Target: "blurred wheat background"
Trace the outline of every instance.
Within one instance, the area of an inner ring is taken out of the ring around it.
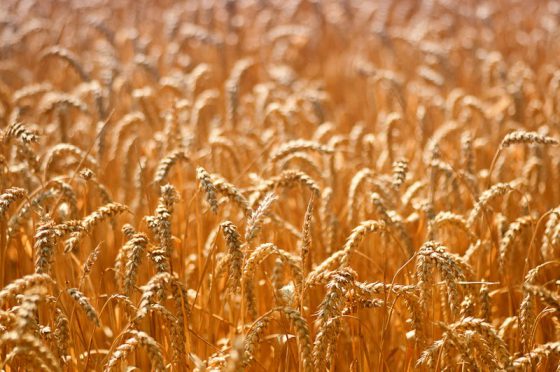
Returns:
[[[2,0],[0,12],[0,371],[148,371],[417,371],[556,371],[560,356],[560,59],[560,1],[523,1],[198,0],[180,1],[112,0]]]

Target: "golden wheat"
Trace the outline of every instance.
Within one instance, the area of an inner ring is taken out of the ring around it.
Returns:
[[[515,1],[260,1],[4,0],[0,9],[0,370],[8,372],[39,369],[49,371],[151,370],[172,371],[368,371],[557,370],[560,359],[560,157],[559,146],[560,76],[557,52],[560,8],[555,0]]]

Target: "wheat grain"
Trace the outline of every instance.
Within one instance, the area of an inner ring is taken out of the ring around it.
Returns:
[[[404,244],[408,255],[412,256],[414,252],[412,241],[402,222],[402,218],[395,213],[397,212],[387,210],[386,206],[385,206],[381,197],[376,193],[372,193],[371,198],[372,203],[376,212],[380,218],[384,221],[388,228],[394,231],[394,232]]]
[[[183,150],[175,150],[160,160],[160,161],[155,172],[154,183],[157,184],[162,184],[166,179],[171,169],[178,161],[182,161],[189,162],[189,159]]]
[[[246,241],[249,242],[256,238],[261,230],[265,217],[273,202],[279,198],[272,192],[268,192],[265,196],[260,203],[256,209],[252,211],[251,216],[248,218],[245,236]]]
[[[312,223],[314,203],[314,196],[312,196],[308,204],[306,212],[304,216],[304,220],[302,236],[301,247],[301,253],[302,271],[305,272],[307,268],[311,266],[310,254],[310,250],[312,245]]]
[[[57,308],[55,312],[56,312],[55,326],[54,336],[56,343],[58,355],[62,362],[64,363],[67,355],[68,355],[68,350],[70,338],[69,323],[68,319],[62,310]]]
[[[295,140],[284,143],[276,150],[271,154],[271,162],[277,162],[287,156],[296,152],[305,151],[314,151],[323,154],[330,155],[334,153],[334,148],[311,141],[301,140]]]
[[[86,233],[90,232],[101,222],[106,219],[112,218],[121,213],[129,210],[127,206],[117,203],[110,203],[100,207],[100,208],[84,218],[81,223],[83,228],[80,231],[72,233],[70,238],[65,243],[64,251],[67,253],[76,251],[82,239]]]
[[[68,63],[78,74],[82,80],[86,81],[90,80],[89,74],[85,70],[79,61],[77,55],[65,48],[58,46],[53,46],[44,51],[41,56],[41,59],[44,59],[50,56],[54,56],[60,58]]]
[[[472,232],[469,228],[466,221],[463,216],[450,212],[441,212],[436,215],[434,219],[430,221],[428,236],[432,239],[436,229],[440,227],[447,226],[451,226],[456,228],[462,231],[468,237],[471,242],[476,242],[477,238]]]
[[[143,331],[129,330],[131,337],[126,340],[120,345],[115,350],[104,367],[105,371],[109,371],[116,366],[121,359],[124,359],[140,345],[145,347],[152,364],[152,368],[156,371],[163,371],[165,369],[160,345],[150,336]]]
[[[342,314],[344,301],[344,292],[352,283],[353,279],[353,273],[343,270],[332,276],[327,287],[327,293],[323,301],[319,306],[318,321],[318,331],[315,338],[313,348],[313,363],[315,370],[322,370],[329,365],[333,353],[333,349],[341,326],[339,316]]]
[[[128,240],[121,250],[126,257],[125,271],[123,285],[124,293],[129,293],[136,285],[138,270],[147,247],[148,243],[148,239],[146,235],[142,233],[136,233],[134,232],[128,236]]]
[[[160,314],[166,319],[167,325],[170,330],[171,336],[171,342],[173,350],[173,360],[179,367],[185,363],[184,357],[186,353],[185,348],[183,332],[183,323],[178,320],[175,316],[164,307],[158,304],[150,304],[150,310],[156,312]]]
[[[62,371],[56,358],[44,344],[37,338],[29,334],[21,334],[16,331],[12,331],[3,334],[0,338],[0,345],[11,345],[16,348],[18,353],[29,353],[32,357],[33,362],[43,365],[50,371]]]
[[[429,286],[433,284],[433,279],[429,277],[434,265],[440,272],[447,285],[448,297],[449,306],[453,312],[459,311],[459,299],[460,289],[457,285],[457,281],[465,281],[465,275],[462,264],[458,262],[459,259],[446,252],[446,248],[437,242],[432,241],[428,241],[420,248],[417,258],[417,274],[418,286],[420,290],[420,301],[423,307],[425,308],[430,299]]]
[[[350,182],[350,186],[348,194],[348,202],[347,206],[348,212],[348,223],[354,223],[354,211],[356,207],[357,202],[357,198],[359,190],[365,181],[372,178],[373,174],[372,170],[368,168],[364,168],[355,174]]]
[[[2,194],[0,194],[0,219],[4,219],[5,214],[11,205],[21,199],[26,196],[26,191],[21,188],[14,187],[4,190]]]
[[[15,121],[10,123],[6,129],[2,132],[1,136],[2,142],[7,143],[12,139],[17,139],[26,147],[31,143],[38,143],[39,137],[35,131],[30,129],[23,123],[18,121]]]
[[[218,203],[216,194],[217,192],[216,188],[212,181],[210,174],[202,167],[197,167],[197,178],[200,184],[201,189],[205,192],[207,201],[213,213],[215,214],[217,213]]]
[[[67,291],[70,296],[75,300],[85,313],[90,320],[98,327],[100,326],[100,321],[98,315],[96,311],[89,301],[87,297],[76,288],[69,288]]]
[[[504,183],[498,183],[493,186],[482,193],[479,198],[475,205],[471,210],[467,219],[468,226],[472,228],[476,220],[480,213],[484,211],[486,207],[491,201],[499,196],[502,196],[514,190],[511,184]]]
[[[362,221],[358,226],[354,228],[349,236],[346,241],[343,248],[343,255],[340,261],[340,266],[347,266],[349,262],[350,256],[357,248],[360,244],[365,238],[367,233],[368,234],[381,232],[385,232],[387,228],[385,223],[381,221],[368,220],[366,221]]]
[[[535,132],[519,131],[515,131],[506,135],[503,139],[500,145],[500,149],[503,149],[515,144],[526,144],[531,143],[545,145],[558,145],[559,141],[551,137],[545,136]]]
[[[211,175],[212,183],[216,190],[216,191],[225,196],[232,201],[238,205],[241,210],[242,210],[246,217],[251,215],[252,211],[247,200],[237,188],[233,185],[221,177],[217,175]]]
[[[282,172],[279,176],[276,176],[264,182],[258,187],[256,200],[255,198],[252,205],[254,205],[260,202],[263,196],[272,191],[277,187],[287,188],[292,186],[297,183],[304,185],[309,188],[310,191],[318,197],[320,194],[320,189],[316,182],[304,172],[292,170],[287,170]]]
[[[12,101],[14,105],[18,105],[20,102],[38,95],[43,94],[53,89],[52,85],[49,83],[39,83],[35,84],[31,84],[27,85],[12,93]]]
[[[407,175],[408,169],[408,162],[405,160],[401,159],[394,162],[392,166],[393,170],[393,186],[395,189],[399,189],[405,181]]]
[[[551,342],[549,343],[543,344],[536,347],[525,355],[519,357],[512,361],[511,366],[507,369],[516,370],[524,370],[539,363],[543,357],[548,356],[554,355],[555,356],[560,354],[560,342]]]
[[[255,316],[257,310],[255,302],[253,284],[253,279],[255,274],[256,268],[269,254],[273,253],[279,256],[291,269],[295,282],[298,294],[300,292],[303,280],[303,275],[301,269],[301,263],[300,258],[293,255],[277,247],[271,243],[266,243],[257,247],[249,256],[245,261],[242,274],[242,286],[246,296],[246,303],[249,313]]]
[[[532,222],[532,218],[529,216],[524,216],[517,219],[512,223],[511,223],[502,240],[500,243],[499,252],[499,259],[500,269],[505,272],[508,267],[511,260],[511,256],[510,251],[517,237],[519,237],[523,231],[531,227]]]
[[[49,275],[45,274],[41,274],[30,274],[17,279],[5,286],[0,292],[0,306],[10,299],[14,299],[16,295],[36,287],[43,287],[53,283],[53,281]]]
[[[242,267],[244,259],[242,248],[242,244],[240,240],[240,236],[235,225],[229,221],[225,221],[220,225],[227,243],[228,249],[228,276],[226,288],[226,292],[231,293],[239,293],[241,286]]]

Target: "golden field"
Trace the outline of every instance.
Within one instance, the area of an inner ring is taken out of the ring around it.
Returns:
[[[560,5],[558,1],[265,0],[161,1],[133,0],[3,0],[0,6],[0,371],[188,371],[556,371],[560,360]]]

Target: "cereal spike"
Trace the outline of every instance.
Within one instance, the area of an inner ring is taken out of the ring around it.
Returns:
[[[89,301],[87,297],[81,292],[75,288],[69,288],[67,291],[70,296],[74,299],[83,310],[89,319],[98,327],[100,326],[99,318],[96,311]]]
[[[532,132],[519,130],[520,131],[515,131],[508,134],[504,137],[500,145],[500,149],[503,149],[515,144],[529,144],[552,145],[558,145],[559,141],[556,139],[548,136],[542,135],[536,132]]]

